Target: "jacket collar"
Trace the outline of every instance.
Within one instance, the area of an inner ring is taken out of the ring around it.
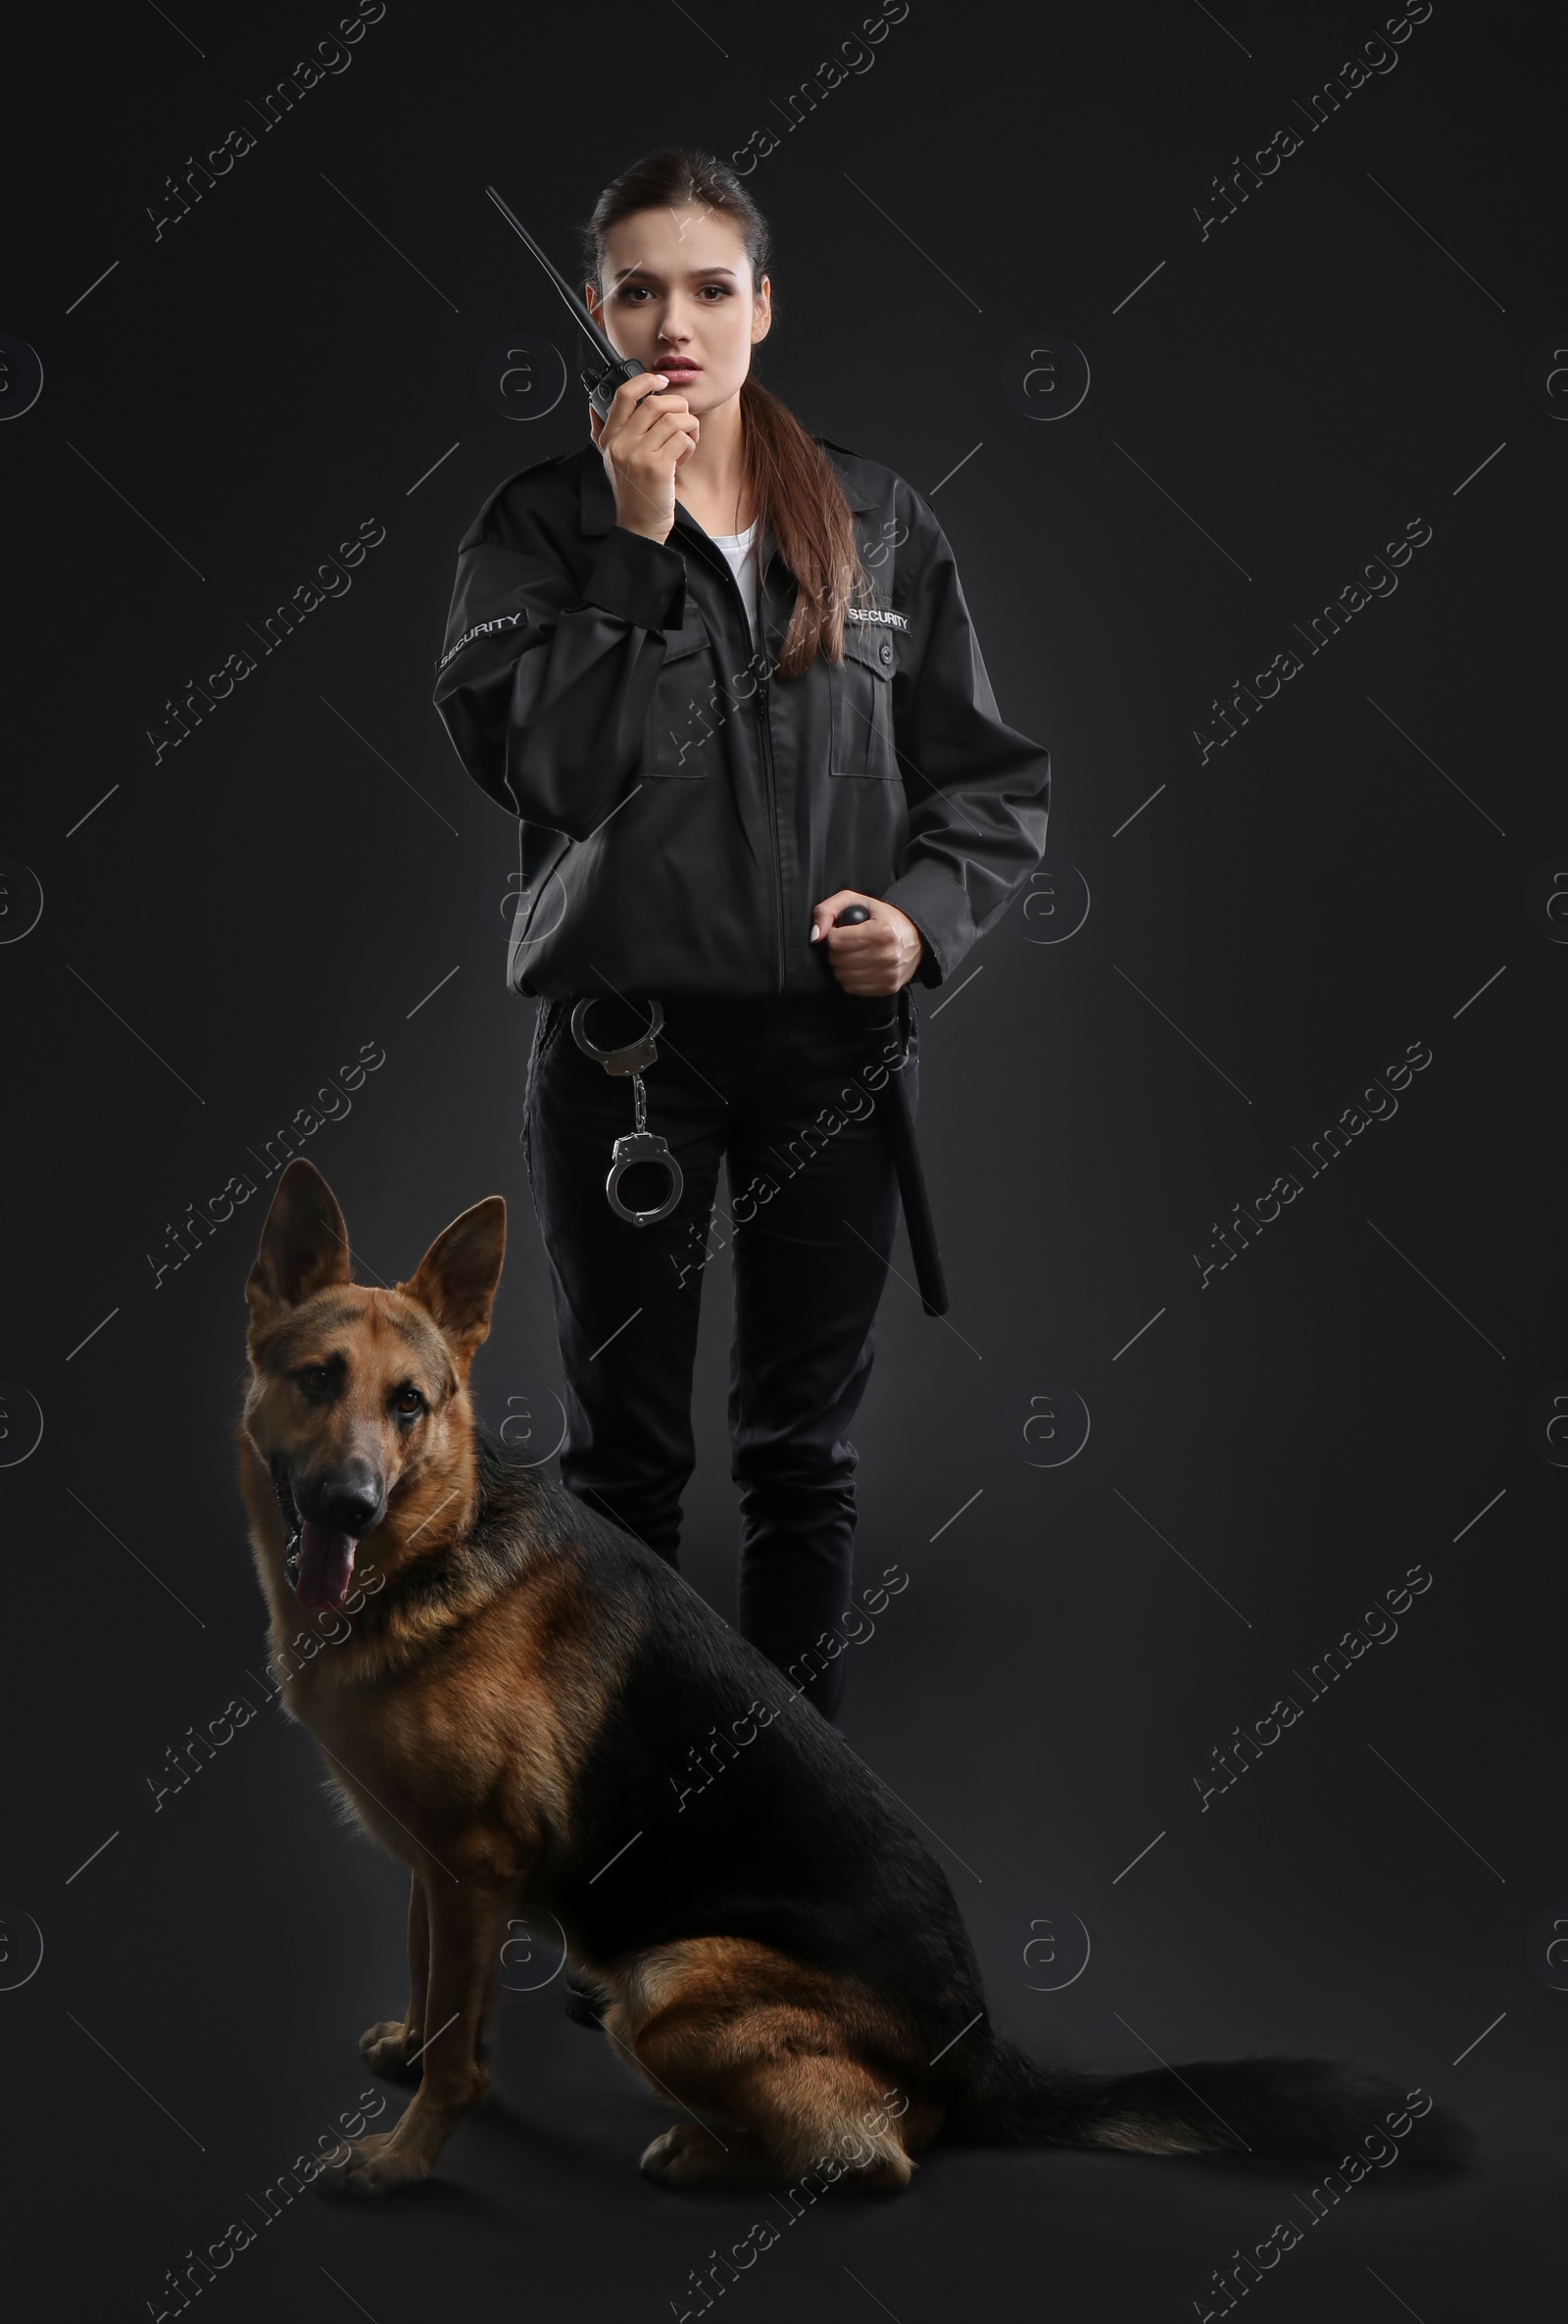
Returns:
[[[878,495],[863,482],[861,462],[858,456],[824,438],[816,437],[816,441],[825,454],[838,474],[852,512],[858,515],[869,514],[879,505]]]

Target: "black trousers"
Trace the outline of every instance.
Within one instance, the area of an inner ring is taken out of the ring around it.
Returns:
[[[831,1719],[842,1702],[852,1569],[857,1454],[848,1434],[870,1376],[876,1311],[898,1224],[898,1191],[883,1115],[892,1094],[837,986],[817,1001],[704,998],[668,1001],[657,1063],[647,1072],[648,1127],[665,1139],[684,1172],[683,1200],[667,1219],[639,1228],[614,1215],[604,1191],[614,1138],[633,1129],[632,1086],[580,1052],[570,1032],[571,1002],[541,1001],[529,1062],[522,1135],[530,1184],[550,1268],[568,1412],[562,1480],[677,1565],[682,1496],[696,1461],[690,1398],[703,1284],[710,1260],[728,1246],[736,1290],[728,1405],[733,1478],[741,1490],[739,1618],[744,1633]],[[646,1008],[596,1000],[587,1032],[602,1049],[629,1040],[647,1021]],[[620,1196],[631,1208],[655,1208],[668,1180],[637,1170],[621,1178]],[[905,1079],[915,1096],[917,1057],[911,995]],[[720,1158],[726,1162],[727,1202],[714,1208]]]

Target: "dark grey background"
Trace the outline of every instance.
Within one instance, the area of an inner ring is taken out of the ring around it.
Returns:
[[[921,1133],[954,1296],[950,1329],[892,1281],[863,1419],[858,1577],[910,1576],[849,1670],[845,1731],[927,1826],[974,1931],[1000,2025],[1041,2052],[1096,2068],[1251,2051],[1342,2054],[1436,2093],[1481,2131],[1481,2166],[1456,2188],[1361,2187],[1255,2291],[1258,2314],[1388,2324],[1553,2313],[1568,1995],[1550,1987],[1544,1929],[1568,1901],[1560,1725],[1564,1476],[1530,1446],[1525,1409],[1561,1374],[1561,949],[1526,914],[1530,877],[1562,854],[1560,497],[1568,431],[1526,384],[1532,354],[1567,340],[1557,48],[1543,11],[1441,3],[1359,91],[1206,240],[1193,208],[1381,26],[1377,7],[911,8],[792,132],[778,108],[858,25],[855,9],[388,7],[332,75],[158,239],[147,207],[337,20],[328,8],[133,5],[12,22],[3,162],[11,258],[0,326],[42,357],[42,395],[0,434],[7,505],[4,855],[42,882],[42,918],[1,956],[10,1130],[2,1375],[38,1400],[43,1441],[0,1477],[6,1543],[7,1977],[32,1977],[2,1995],[13,2286],[26,2315],[172,2315],[164,2272],[219,2235],[367,2085],[355,2037],[401,2001],[403,1874],[336,1824],[307,1737],[270,1712],[155,1812],[150,1776],[260,1668],[264,1629],[232,1475],[254,1199],[155,1288],[149,1254],[367,1042],[387,1060],[308,1149],[341,1195],[365,1267],[392,1279],[459,1209],[505,1191],[514,1239],[479,1402],[553,1446],[559,1367],[516,1134],[532,1009],[504,988],[504,909],[515,831],[465,777],[428,704],[459,535],[507,473],[583,438],[577,392],[534,424],[498,417],[476,383],[484,351],[531,332],[575,357],[554,300],[482,195],[494,180],[564,265],[601,183],[652,144],[781,138],[749,180],[775,223],[778,321],[758,370],[805,421],[936,494],[1004,716],[1054,752],[1053,890],[1088,881],[1088,920],[1056,946],[1042,891],[924,1007]],[[498,2090],[412,2202],[353,2213],[298,2201],[202,2296],[230,2317],[679,2316],[694,2269],[769,2209],[765,2198],[671,2198],[634,2167],[667,2111],[559,2012],[556,1985],[503,2002]],[[1178,2319],[1317,2174],[1061,2156],[937,2153],[898,2203],[823,2205],[725,2297],[778,2314]],[[387,527],[353,581],[159,764],[144,733],[363,520]],[[1433,1587],[1233,1790],[1201,1808],[1194,1777],[1417,1561]],[[1206,766],[1194,730],[1413,519],[1434,536],[1375,601]],[[721,1420],[728,1274],[710,1270],[685,1571],[732,1616],[735,1523]],[[1294,1157],[1414,1042],[1433,1063],[1318,1180]],[[1031,347],[1077,343],[1091,390],[1054,425],[1017,402]],[[1203,1288],[1215,1227],[1294,1167],[1304,1194]],[[1066,1466],[1037,1466],[1039,1396],[1087,1405],[1090,1440]]]

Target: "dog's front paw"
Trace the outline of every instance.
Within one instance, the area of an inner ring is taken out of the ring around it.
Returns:
[[[324,2192],[367,2198],[383,2195],[429,2176],[430,2163],[395,2147],[395,2132],[368,2135],[346,2144],[329,2156],[319,2182]]]
[[[730,2155],[712,2133],[696,2124],[679,2124],[653,2139],[641,2155],[640,2168],[647,2177],[668,2186],[686,2186],[732,2175],[730,2163],[739,2160],[738,2149],[751,2149],[758,2144],[745,2133],[733,2133]]]
[[[360,2038],[360,2051],[372,2071],[387,2078],[410,2080],[418,2079],[418,2066],[410,2063],[411,2055],[422,2046],[422,2033],[417,2029],[411,2029],[403,2021],[382,2021],[368,2028]]]

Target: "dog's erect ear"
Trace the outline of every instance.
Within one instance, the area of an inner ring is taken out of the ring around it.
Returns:
[[[307,1160],[295,1157],[284,1169],[265,1225],[258,1257],[246,1286],[253,1335],[268,1328],[287,1310],[297,1306],[330,1284],[350,1281],[350,1260],[346,1225],[336,1200],[321,1173]]]
[[[423,1306],[434,1318],[465,1371],[489,1332],[491,1308],[502,1268],[506,1235],[506,1204],[497,1196],[482,1201],[455,1219],[431,1245],[413,1279],[396,1287]]]

